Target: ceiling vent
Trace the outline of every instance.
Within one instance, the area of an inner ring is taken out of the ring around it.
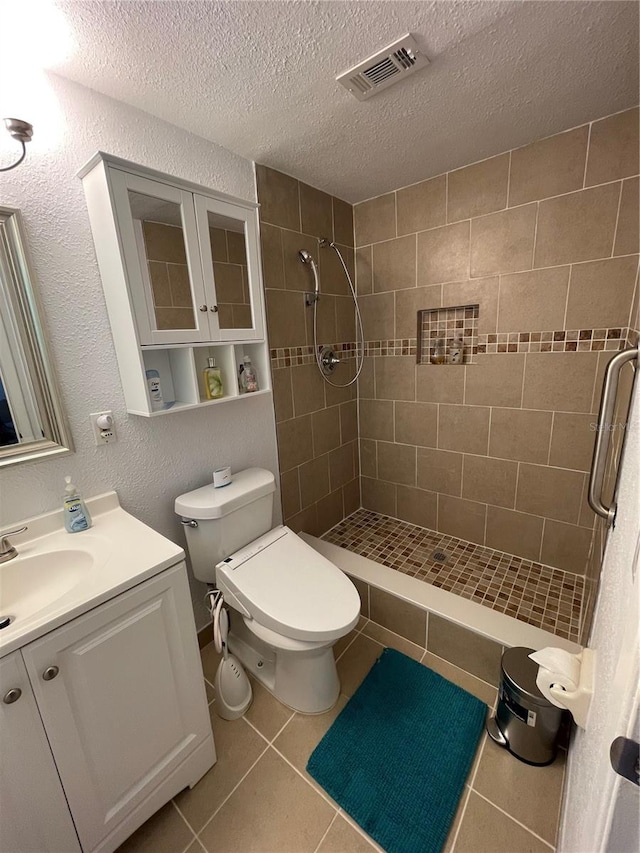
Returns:
[[[428,65],[430,60],[419,50],[414,39],[409,33],[402,37],[382,50],[337,77],[337,81],[346,88],[359,100],[366,100],[382,90],[400,81],[416,71]]]

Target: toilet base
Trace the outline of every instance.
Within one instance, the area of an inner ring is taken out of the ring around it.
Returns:
[[[274,648],[255,636],[245,625],[242,618],[233,613],[232,626],[228,636],[229,649],[259,682],[281,702],[293,710],[305,714],[321,714],[334,706],[339,696],[340,686],[332,647],[333,643],[309,650],[291,652]]]

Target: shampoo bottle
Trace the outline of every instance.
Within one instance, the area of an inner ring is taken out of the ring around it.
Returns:
[[[215,359],[212,357],[208,357],[208,366],[204,368],[203,373],[204,382],[207,399],[217,399],[222,397],[224,393],[220,368],[216,367]]]
[[[70,475],[64,478],[66,483],[63,505],[64,522],[67,532],[74,533],[89,529],[92,525],[91,516],[86,506],[75,485],[72,484]]]

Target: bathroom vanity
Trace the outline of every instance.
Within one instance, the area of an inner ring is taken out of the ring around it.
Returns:
[[[95,525],[88,531],[70,536],[62,528],[60,511],[27,521],[29,531],[12,539],[19,556],[0,566],[0,611],[15,618],[0,634],[0,744],[1,848],[13,853],[75,851],[109,853],[182,788],[194,785],[216,761],[183,551],[121,509],[115,492],[88,501]]]

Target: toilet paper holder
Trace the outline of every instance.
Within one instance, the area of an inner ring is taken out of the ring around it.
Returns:
[[[586,647],[579,654],[570,654],[564,650],[550,647],[528,655],[539,667],[536,683],[539,690],[551,703],[570,712],[576,724],[581,728],[586,729],[588,714],[593,692],[593,686],[595,662],[595,651]],[[567,663],[561,671],[545,668],[544,663],[555,658]],[[570,668],[572,672],[577,672],[577,678],[566,678]],[[561,685],[560,681],[565,681],[566,686]]]

